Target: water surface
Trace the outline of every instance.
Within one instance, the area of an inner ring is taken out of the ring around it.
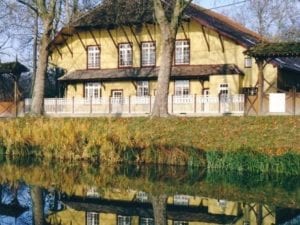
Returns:
[[[22,160],[11,160],[3,159],[0,163],[0,192],[1,196],[0,211],[0,224],[37,225],[41,224],[62,225],[148,225],[165,222],[170,225],[233,224],[242,225],[253,224],[257,225],[278,224],[300,224],[300,177],[287,177],[278,175],[226,173],[222,171],[207,171],[201,168],[134,165],[108,165],[78,162],[53,162]]]

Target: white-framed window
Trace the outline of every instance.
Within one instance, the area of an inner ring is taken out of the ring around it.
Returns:
[[[187,195],[174,195],[173,200],[174,198],[174,205],[186,205],[186,207],[189,203],[189,196]]]
[[[148,194],[146,192],[140,191],[138,192],[137,192],[136,196],[136,200],[140,202],[148,202],[149,198],[148,200]]]
[[[123,96],[123,90],[112,90],[112,97],[115,98],[122,98]]]
[[[131,225],[131,217],[129,216],[124,216],[118,215],[117,224],[118,225]]]
[[[142,48],[142,53],[141,58],[142,66],[153,66],[155,65],[156,57],[156,51],[155,42],[144,42],[141,44]]]
[[[154,219],[152,218],[141,217],[140,220],[140,221],[139,225],[154,225]]]
[[[86,215],[86,219],[87,223],[85,224],[90,225],[99,225],[99,214],[94,212],[87,212]]]
[[[228,95],[229,93],[229,87],[228,83],[221,83],[219,86],[219,94],[222,95]]]
[[[100,98],[101,96],[101,84],[97,82],[89,82],[85,84],[85,98],[89,98],[87,99],[94,98],[92,99],[96,98]]]
[[[131,67],[133,63],[133,54],[132,45],[129,43],[121,43],[123,44],[119,44],[119,67]]]
[[[98,46],[88,46],[87,51],[87,55],[88,57],[87,61],[88,63],[87,68],[90,69],[99,69],[100,67],[100,50]]]
[[[173,221],[173,225],[187,225],[190,224],[186,221]]]
[[[138,81],[136,82],[137,88],[137,96],[141,97],[145,96],[149,96],[149,82],[147,81]]]
[[[190,62],[190,44],[189,40],[177,40],[175,43],[175,65],[180,65],[189,64]]]
[[[182,96],[189,95],[190,89],[189,91],[190,87],[189,80],[176,80],[175,83],[175,96]]]
[[[244,67],[247,68],[251,68],[252,66],[252,58],[250,56],[246,56],[244,60]]]

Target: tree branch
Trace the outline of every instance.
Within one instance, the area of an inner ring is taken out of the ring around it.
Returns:
[[[38,14],[38,9],[31,4],[22,0],[18,0],[16,1],[28,7],[36,13]]]

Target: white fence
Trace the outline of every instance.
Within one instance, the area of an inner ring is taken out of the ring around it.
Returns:
[[[106,97],[94,99],[78,98],[48,98],[44,99],[44,112],[48,115],[66,115],[64,116],[73,115],[109,114],[122,115],[135,115],[150,114],[152,110],[155,98],[152,96],[141,97],[133,96],[128,97],[118,98]],[[222,96],[211,96],[189,95],[184,96],[169,96],[168,103],[168,109],[170,114],[202,115],[237,114],[244,114],[244,95]],[[31,104],[31,99],[25,99],[25,107],[24,112],[28,114]]]

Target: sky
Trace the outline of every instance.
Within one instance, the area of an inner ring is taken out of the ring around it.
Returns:
[[[194,2],[204,7],[209,9],[212,8],[223,6],[234,3],[239,2],[243,2],[240,0],[241,1],[235,0],[194,0]]]

